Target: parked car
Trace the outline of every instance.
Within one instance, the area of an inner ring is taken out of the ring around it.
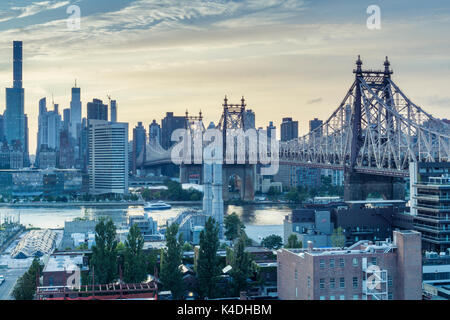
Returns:
[[[4,284],[2,283],[5,282],[5,277],[2,275],[0,275],[0,285]]]

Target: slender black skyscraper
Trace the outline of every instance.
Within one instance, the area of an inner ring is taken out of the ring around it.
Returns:
[[[20,41],[14,41],[13,44],[13,87],[16,88],[22,88],[22,58],[23,60],[22,42]]]
[[[28,130],[27,127],[26,115],[24,113],[24,90],[22,86],[22,61],[23,57],[22,52],[22,41],[13,41],[13,88],[6,88],[6,99],[5,122],[5,136],[9,145],[20,145],[24,155],[24,163],[28,164],[28,143],[26,135]]]

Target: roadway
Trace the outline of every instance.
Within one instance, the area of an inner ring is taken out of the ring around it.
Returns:
[[[18,279],[19,278],[29,269],[27,268],[16,268],[12,269],[8,268],[9,269],[0,269],[0,274],[4,276],[5,278],[5,282],[2,282],[4,283],[0,285],[0,300],[13,300],[12,293],[14,286]]]
[[[12,259],[10,255],[12,251],[20,240],[26,233],[26,231],[17,237],[8,247],[5,251],[0,253],[0,266],[3,266],[0,269],[0,275],[3,275],[5,277],[5,281],[0,286],[0,300],[13,300],[12,293],[14,287],[17,281],[29,268],[32,262],[32,258],[24,259]]]

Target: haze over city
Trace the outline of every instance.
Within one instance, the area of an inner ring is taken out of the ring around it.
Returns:
[[[381,9],[381,30],[369,30],[366,26],[368,1],[298,1],[294,0],[264,1],[134,1],[130,0],[26,1],[3,1],[0,5],[0,85],[5,88],[12,84],[11,44],[13,40],[22,40],[24,45],[24,65],[25,111],[29,118],[30,153],[35,154],[39,98],[44,97],[60,105],[60,110],[69,107],[70,91],[76,78],[81,91],[84,117],[87,102],[97,97],[106,103],[108,94],[119,103],[118,120],[130,123],[130,131],[139,120],[147,124],[154,119],[160,121],[168,110],[180,116],[188,109],[191,114],[203,111],[207,123],[220,120],[222,98],[227,94],[231,102],[238,102],[243,94],[250,108],[257,112],[256,126],[264,126],[271,120],[278,126],[283,116],[290,116],[299,121],[299,134],[307,133],[309,120],[314,117],[325,119],[337,108],[354,77],[352,71],[357,55],[361,55],[365,68],[381,69],[385,56],[389,56],[394,72],[394,79],[411,99],[436,117],[446,117],[450,97],[447,92],[450,78],[449,43],[446,26],[450,18],[448,1],[433,1],[433,9],[418,1],[376,1]],[[74,4],[81,8],[81,29],[72,31],[67,28],[67,7]],[[0,91],[0,113],[4,110],[5,92]]]

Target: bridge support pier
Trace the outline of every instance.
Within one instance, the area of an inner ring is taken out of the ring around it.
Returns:
[[[405,200],[405,184],[403,178],[382,176],[380,175],[375,175],[345,171],[344,201],[366,200],[370,194],[378,193],[386,200]]]
[[[228,187],[229,187],[229,178],[234,175],[238,176],[241,180],[240,199],[244,201],[254,201],[256,178],[256,165],[252,164],[229,164],[231,165],[224,164],[222,167],[223,192],[222,193],[223,200],[226,201],[230,199]],[[180,183],[186,183],[193,182],[203,184],[203,174],[202,165],[192,164],[187,165],[183,163],[180,167]]]

